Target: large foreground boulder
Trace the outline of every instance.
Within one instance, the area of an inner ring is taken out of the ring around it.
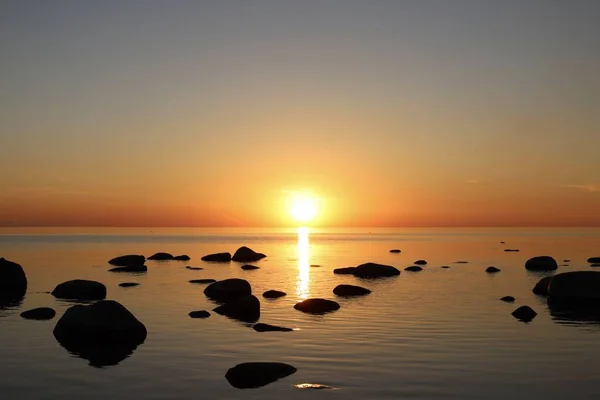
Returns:
[[[353,275],[360,278],[364,278],[369,279],[395,276],[400,274],[400,271],[396,268],[392,266],[373,263],[366,263],[358,266],[356,268],[353,272]]]
[[[229,252],[225,252],[223,253],[216,253],[207,255],[202,257],[201,259],[202,261],[215,262],[230,262],[232,257],[230,253]]]
[[[282,363],[260,362],[239,364],[228,370],[225,376],[230,385],[239,389],[258,388],[264,386],[295,373],[297,369],[290,365]]]
[[[548,295],[549,287],[551,280],[552,282],[553,276],[548,276],[539,280],[536,284],[532,290],[534,294],[546,296]]]
[[[116,266],[142,265],[145,263],[145,257],[142,255],[125,255],[123,256],[115,257],[109,261],[109,264]]]
[[[69,308],[58,321],[54,329],[53,333],[58,342],[70,352],[88,360],[92,366],[100,367],[117,364],[131,354],[139,345],[145,341],[147,333],[146,327],[130,312],[118,302],[109,300],[103,300],[87,306],[77,305]]]
[[[209,286],[205,288],[204,293],[210,299],[220,302],[228,302],[252,294],[251,286],[249,282],[243,279],[235,278],[231,278],[209,284]]]
[[[64,282],[56,286],[56,288],[50,293],[55,297],[61,299],[85,301],[102,300],[106,298],[107,290],[105,285],[99,282],[88,280],[80,280],[78,279]]]
[[[0,259],[0,306],[20,303],[26,292],[27,288],[27,279],[23,268],[17,263],[1,258]]]
[[[307,313],[316,314],[322,314],[338,310],[341,306],[337,302],[330,300],[318,298],[313,298],[305,300],[294,305],[294,309]]]
[[[338,296],[345,297],[362,296],[370,294],[371,290],[363,287],[345,284],[340,284],[333,289],[333,293]]]
[[[266,255],[262,253],[258,253],[251,249],[245,246],[238,249],[233,255],[232,260],[236,262],[254,262],[262,259],[266,257]]]
[[[228,302],[214,309],[213,311],[221,315],[222,315],[245,322],[256,322],[260,317],[260,301],[254,295],[248,295]]]
[[[600,271],[575,271],[571,272],[561,273],[554,276],[551,281],[548,288],[548,295],[557,300],[600,303]]]
[[[549,256],[538,256],[530,259],[526,261],[525,266],[526,270],[537,271],[550,271],[555,270],[559,267],[555,259]]]

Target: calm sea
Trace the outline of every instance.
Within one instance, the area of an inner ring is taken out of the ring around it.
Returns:
[[[121,229],[117,230],[26,230],[0,234],[0,256],[22,264],[29,281],[28,293],[19,309],[0,309],[0,398],[11,399],[240,399],[600,399],[600,325],[552,316],[544,299],[532,294],[531,289],[543,274],[527,272],[523,264],[530,256],[545,255],[571,260],[560,271],[593,269],[585,262],[589,256],[600,256],[600,229],[358,229],[350,230],[154,229]],[[108,298],[122,302],[149,330],[146,341],[117,365],[97,368],[61,347],[51,333],[57,320],[71,304],[58,301],[48,294],[58,283],[77,278],[97,280],[108,286]],[[191,279],[241,277],[248,280],[261,301],[261,322],[295,328],[294,332],[257,332],[243,324],[215,314],[205,320],[188,318],[189,311],[215,308],[203,295],[204,286],[187,283]],[[272,361],[289,363],[299,370],[293,375],[259,389],[241,390],[231,387],[223,375],[239,362]],[[337,299],[342,309],[327,315],[311,316],[292,309],[297,301],[311,297],[335,298],[331,290],[339,283],[361,284],[374,292],[360,299]],[[404,268],[420,258],[429,262],[422,272],[403,272],[396,278],[363,282],[349,275],[334,275],[332,269],[372,261]],[[109,259],[120,254],[151,254],[161,251],[191,256],[191,262],[147,262],[147,274],[131,276],[107,272]],[[243,244],[268,255],[255,271],[242,271],[239,264],[208,264],[199,260],[205,253],[234,251]],[[53,321],[31,321],[20,319],[20,311],[45,305],[58,310]],[[529,324],[516,321],[510,313],[520,305],[530,305],[539,315]],[[259,295],[271,288],[289,293],[283,298],[269,302]],[[334,390],[307,390],[294,387],[305,382],[331,385]],[[117,284],[128,281],[139,282],[139,287],[121,288]],[[491,264],[503,270],[489,275],[483,270]],[[517,298],[513,305],[498,299],[509,294]],[[185,269],[186,264],[205,268],[198,271]],[[401,248],[401,254],[389,254],[391,248]],[[507,253],[504,248],[518,248],[521,252]]]

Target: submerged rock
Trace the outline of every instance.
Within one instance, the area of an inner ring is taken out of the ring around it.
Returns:
[[[109,269],[109,272],[125,273],[142,273],[147,272],[147,266],[142,264],[143,265],[131,265],[119,267],[114,267],[116,268]]]
[[[22,312],[20,316],[25,319],[36,320],[51,320],[56,314],[55,310],[51,308],[45,307],[37,308]]]
[[[220,302],[228,302],[252,294],[251,286],[249,282],[243,279],[235,278],[231,278],[216,282],[215,282],[210,285],[204,290],[204,294],[211,299]]]
[[[416,272],[422,271],[423,269],[422,267],[415,265],[416,266],[411,266],[407,267],[404,269],[405,271]]]
[[[198,284],[209,284],[217,282],[215,279],[192,279],[194,280],[190,280],[189,283]]]
[[[393,249],[388,252],[392,253],[401,253],[401,250],[399,249]]]
[[[199,319],[197,318],[204,319],[210,317],[211,314],[207,311],[203,310],[199,311],[193,311],[188,314],[191,318],[192,318]]]
[[[269,291],[265,291],[262,296],[269,299],[274,299],[282,297],[288,295],[284,292],[275,290],[267,290]]]
[[[517,319],[524,322],[529,322],[531,321],[535,318],[537,314],[533,309],[528,306],[521,306],[512,312],[511,314]]]
[[[427,261],[425,260],[418,260],[413,263],[416,265],[426,265],[427,263]]]
[[[526,261],[525,266],[526,270],[537,271],[548,271],[555,270],[559,267],[555,259],[549,256],[537,256],[530,259]]]
[[[594,263],[589,265],[592,267],[599,267],[600,265],[600,263]]]
[[[334,387],[328,385],[322,384],[307,383],[304,383],[300,384],[294,385],[295,388],[300,389],[323,390],[327,390],[334,389]]]
[[[268,332],[275,331],[286,332],[293,331],[293,329],[289,328],[276,326],[262,323],[258,323],[253,326],[254,330],[258,332]]]
[[[512,296],[505,296],[500,299],[501,300],[505,302],[514,302],[515,300],[516,299]]]
[[[201,258],[202,261],[215,262],[230,262],[232,258],[231,253],[227,252],[222,252],[224,253],[218,253],[210,254],[206,255]]]
[[[232,300],[231,300],[220,306],[215,308],[213,311],[221,315],[222,315],[245,322],[256,322],[260,317],[260,301],[254,295],[248,295]]]
[[[125,283],[120,283],[119,286],[122,287],[126,288],[131,287],[139,286],[139,283],[133,282],[123,282]]]
[[[539,280],[536,284],[532,290],[534,294],[547,296],[550,283],[552,281],[553,277],[554,276],[548,276]]]
[[[600,263],[600,257],[591,257],[587,259],[587,262],[590,263]]]
[[[262,259],[266,257],[266,254],[258,253],[251,249],[245,246],[238,249],[233,255],[232,260],[238,262],[254,262]]]
[[[464,261],[460,260],[462,261],[457,261],[454,263],[459,264],[467,264],[468,262],[469,261]]]
[[[20,303],[25,295],[27,288],[27,280],[26,275],[21,265],[3,258],[0,258],[0,306]]]
[[[241,269],[244,270],[255,270],[260,268],[260,267],[252,265],[245,265],[241,266]]]
[[[441,266],[440,268],[446,269],[450,268],[450,266]]]
[[[518,252],[521,250],[517,249],[506,249],[503,251],[508,252]]]
[[[322,314],[338,310],[340,306],[337,302],[330,300],[323,299],[319,298],[314,298],[305,300],[294,305],[294,309],[307,313],[316,314]]]
[[[485,271],[488,273],[496,273],[501,271],[500,269],[493,266],[489,266]]]
[[[50,293],[55,297],[61,299],[85,301],[102,300],[106,298],[107,290],[105,285],[99,282],[88,280],[78,280],[80,279],[64,282],[56,286],[56,288]]]
[[[569,259],[564,259],[563,262],[571,262],[571,260]]]
[[[260,362],[253,362],[240,364],[228,370],[225,376],[230,385],[239,389],[258,388],[264,386],[295,373],[297,369],[290,365],[282,363]]]
[[[320,268],[321,266],[322,265],[315,264],[311,264],[310,267],[313,268]]]
[[[191,270],[203,270],[203,268],[199,267],[186,266],[185,268]]]
[[[142,265],[145,263],[145,257],[142,255],[125,255],[123,256],[115,257],[109,261],[109,264],[116,266],[140,265]]]
[[[338,296],[346,297],[357,296],[362,296],[370,294],[371,290],[363,287],[351,285],[344,284],[340,284],[333,289],[333,293]]]

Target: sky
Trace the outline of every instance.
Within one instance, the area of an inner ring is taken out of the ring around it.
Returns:
[[[327,226],[600,226],[600,2],[593,0],[415,1],[355,0],[260,1],[53,1],[0,1],[0,226],[286,226],[296,224],[288,211],[290,194],[309,192],[318,200],[319,212],[313,225]]]

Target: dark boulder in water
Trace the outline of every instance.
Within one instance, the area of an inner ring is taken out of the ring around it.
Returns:
[[[392,253],[401,253],[401,250],[399,249],[393,249],[388,252]]]
[[[439,268],[448,269],[451,267],[449,266],[442,266]]]
[[[19,304],[25,295],[27,288],[27,280],[26,275],[21,265],[3,258],[0,258],[0,307],[7,305],[15,305]]]
[[[198,284],[211,284],[217,282],[215,279],[192,279],[194,280],[190,280],[189,283]]]
[[[207,311],[203,310],[199,311],[193,311],[188,314],[191,318],[198,319],[204,319],[210,317],[211,314]]]
[[[525,266],[526,270],[537,271],[550,271],[555,270],[559,267],[555,259],[549,256],[537,256],[530,259],[526,261]]]
[[[123,255],[125,256],[121,256],[111,259],[109,262],[109,264],[116,266],[142,265],[145,263],[145,257],[142,255]]]
[[[516,299],[512,296],[505,296],[500,299],[501,300],[505,302],[514,302],[515,300]]]
[[[254,325],[253,324],[253,329],[258,332],[268,332],[275,331],[286,332],[293,331],[293,329],[289,328],[276,326],[262,323],[258,323]]]
[[[367,295],[371,293],[371,290],[363,287],[345,284],[340,284],[333,289],[333,293],[338,296],[344,297],[361,296]]]
[[[187,255],[178,255],[173,258],[173,260],[178,261],[189,261],[190,259],[191,258]]]
[[[260,362],[253,362],[240,364],[228,370],[225,376],[230,385],[236,388],[241,389],[258,388],[264,386],[295,373],[297,369],[290,365],[282,363]]]
[[[571,260],[569,259],[564,259],[563,262],[571,262]]]
[[[388,277],[399,275],[400,271],[396,268],[392,266],[373,263],[365,263],[357,266],[353,272],[353,275],[360,278],[370,279]]]
[[[133,282],[123,282],[125,283],[120,283],[119,286],[122,287],[126,288],[139,286],[139,283]]]
[[[230,262],[232,258],[231,253],[227,252],[222,252],[224,253],[217,253],[206,255],[201,258],[202,261],[213,262]]]
[[[315,264],[311,264],[310,267],[313,268],[320,268],[321,266],[322,265]]]
[[[467,264],[468,262],[469,261],[459,260],[461,261],[457,261],[454,263],[459,264]]]
[[[266,257],[266,254],[258,253],[251,249],[245,246],[238,249],[233,255],[232,260],[238,262],[254,262],[262,259]]]
[[[589,265],[592,267],[600,267],[600,263],[593,263]]]
[[[587,262],[590,263],[600,263],[600,257],[591,257],[587,259]]]
[[[142,264],[138,264],[138,265],[133,264],[131,265],[130,265],[109,269],[109,272],[124,273],[143,273],[147,272],[147,266]]]
[[[353,275],[356,269],[356,267],[346,267],[342,268],[338,268],[333,270],[334,274],[345,275]]]
[[[55,297],[61,299],[85,301],[102,300],[106,298],[107,290],[105,285],[99,282],[88,280],[73,280],[64,282],[56,286],[56,288],[50,293]]]
[[[37,308],[22,312],[20,316],[25,319],[36,320],[51,320],[56,314],[55,310],[51,308],[45,307]]]
[[[416,272],[422,271],[423,269],[422,267],[415,265],[416,266],[411,266],[407,267],[404,269],[405,271]]]
[[[133,353],[136,348],[145,341],[147,333],[146,328],[133,314],[118,302],[109,300],[103,300],[87,306],[77,305],[69,308],[58,321],[54,329],[53,333],[58,342],[70,352],[90,361],[90,365],[97,367],[116,365]]]
[[[573,272],[560,273],[554,276],[551,281],[548,288],[548,295],[555,300],[586,302],[600,302],[600,272],[596,271],[575,271]]]
[[[227,302],[219,307],[216,307],[213,311],[221,315],[227,316],[227,317],[245,322],[256,322],[260,317],[260,301],[254,295],[248,295]]]
[[[269,291],[265,291],[262,296],[269,299],[274,299],[282,297],[288,295],[284,292],[275,290],[267,290]]]
[[[173,254],[161,252],[148,257],[148,260],[164,261],[169,260],[173,260],[174,258]]]
[[[191,270],[203,270],[203,268],[199,267],[186,266],[185,268]]]
[[[517,319],[524,322],[529,322],[531,321],[535,318],[537,314],[533,309],[528,306],[521,306],[512,312],[511,314]]]
[[[427,263],[427,261],[425,260],[418,260],[413,263],[416,265],[426,265]]]
[[[534,294],[547,296],[548,295],[549,285],[553,278],[553,276],[548,276],[539,280],[536,284],[532,290]]]
[[[305,300],[294,305],[295,309],[306,313],[317,314],[322,314],[338,310],[340,306],[337,302],[330,300],[323,299],[319,298],[314,298]]]
[[[248,265],[250,264],[241,266],[241,269],[244,270],[255,270],[260,268],[260,267],[252,265]]]
[[[252,291],[250,283],[243,279],[235,278],[231,278],[215,282],[210,285],[204,290],[204,294],[211,299],[220,302],[228,302],[242,297],[251,295]]]
[[[489,266],[485,271],[488,273],[496,273],[502,271],[498,268],[493,266]]]
[[[506,249],[503,251],[508,252],[518,252],[521,250],[517,249]]]

